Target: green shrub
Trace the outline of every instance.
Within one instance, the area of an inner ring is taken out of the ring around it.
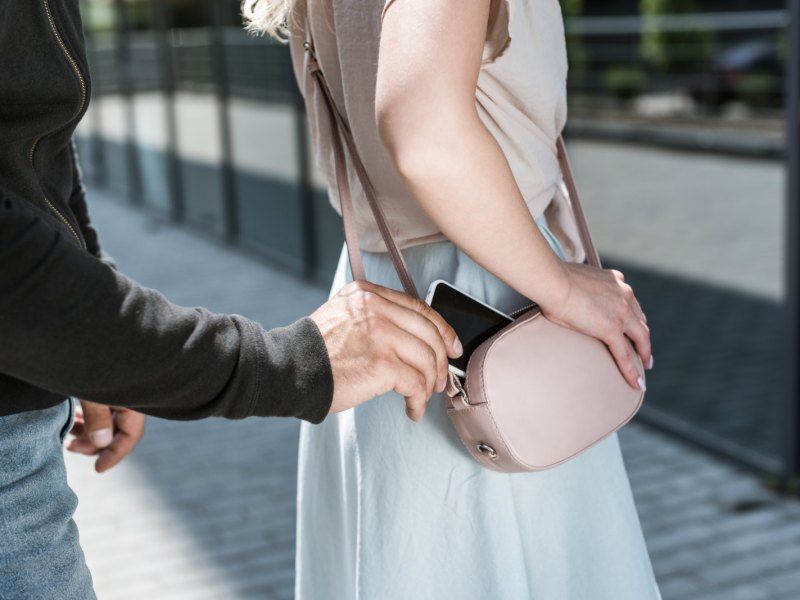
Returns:
[[[640,0],[640,12],[644,20],[645,28],[641,36],[640,54],[645,61],[658,70],[668,73],[685,73],[704,69],[713,54],[715,46],[715,35],[714,31],[689,29],[676,31],[671,30],[667,31],[659,29],[657,25],[658,18],[667,15],[687,15],[698,12],[697,3],[693,0]]]
[[[628,65],[615,65],[606,70],[604,74],[604,86],[607,92],[613,97],[623,101],[629,101],[643,92],[646,87],[646,76],[644,71],[639,67]]]
[[[580,35],[570,33],[567,27],[566,38],[567,51],[570,73],[570,77],[573,82],[581,82],[585,74],[586,68],[588,61],[588,57],[582,37]],[[562,12],[565,18],[580,16],[583,12],[584,4],[584,0],[561,0]]]

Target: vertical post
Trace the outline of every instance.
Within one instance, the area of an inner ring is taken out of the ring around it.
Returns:
[[[228,244],[235,244],[238,238],[238,212],[236,183],[232,153],[232,139],[230,123],[229,102],[230,92],[227,72],[226,53],[224,34],[224,14],[226,3],[215,0],[206,0],[211,19],[211,41],[213,80],[217,95],[217,101],[219,109],[220,138],[222,161],[221,167],[222,173],[224,212],[224,223],[225,239]]]
[[[128,172],[129,194],[129,200],[134,203],[139,203],[142,199],[139,163],[135,137],[135,112],[133,108],[133,83],[131,75],[131,63],[130,30],[127,9],[127,3],[123,0],[115,0],[117,55],[117,67],[119,75],[120,91],[124,101],[126,117],[126,131],[125,152]]]
[[[160,86],[165,97],[166,111],[167,139],[166,155],[170,197],[170,217],[174,220],[179,221],[183,219],[184,213],[183,187],[177,145],[177,124],[175,102],[175,80],[171,48],[169,40],[170,19],[168,15],[167,3],[162,0],[151,0],[151,8],[153,12],[158,55]]]
[[[91,162],[91,183],[98,185],[107,185],[107,181],[104,156],[102,149],[100,112],[98,107],[99,103],[99,98],[100,75],[92,68],[91,103],[93,109],[83,119],[91,118],[91,134],[89,140],[89,156],[83,156],[81,160]],[[96,63],[96,50],[93,24],[90,16],[90,8],[87,0],[81,0],[81,10],[84,17],[84,35],[86,46],[86,50],[90,66]]]
[[[787,482],[800,476],[800,376],[798,364],[800,360],[800,0],[790,0],[790,42],[787,87],[787,159],[788,181],[786,247],[787,283],[787,299],[789,327],[789,381],[783,446]]]
[[[297,193],[301,223],[301,228],[304,278],[312,278],[318,276],[317,270],[318,266],[317,228],[314,210],[314,191],[311,176],[310,154],[308,140],[308,129],[304,102],[299,92],[294,92],[292,101],[294,112],[298,170]]]

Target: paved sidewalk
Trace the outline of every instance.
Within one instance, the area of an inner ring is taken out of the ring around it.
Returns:
[[[147,433],[136,453],[111,473],[98,477],[84,457],[68,456],[69,476],[82,502],[76,515],[100,600],[290,599],[293,595],[294,496],[298,423],[291,420],[208,421],[177,424],[150,418]],[[771,495],[751,476],[636,422],[621,432],[622,445],[654,566],[666,600],[794,599],[800,592],[800,502]],[[93,215],[106,245],[125,272],[164,292],[173,301],[247,315],[269,327],[287,323],[307,313],[325,299],[327,292],[115,202],[96,191],[92,193]]]

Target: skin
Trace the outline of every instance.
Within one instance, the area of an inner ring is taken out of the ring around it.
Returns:
[[[100,474],[119,464],[135,447],[144,434],[146,416],[127,408],[111,407],[87,401],[81,399],[81,406],[76,409],[75,422],[70,432],[73,437],[67,445],[67,450],[89,456],[96,456],[95,469]]]
[[[490,1],[435,0],[404,0],[393,3],[385,15],[381,37],[376,96],[376,118],[379,132],[401,176],[419,204],[441,231],[470,257],[520,293],[538,302],[545,316],[562,325],[602,340],[609,348],[628,384],[637,389],[644,386],[636,353],[644,365],[652,365],[649,329],[644,315],[633,292],[621,272],[562,262],[553,252],[528,211],[503,152],[477,113],[475,95],[489,15]]]
[[[454,331],[441,316],[423,302],[396,291],[364,282],[354,282],[345,287],[311,315],[321,332],[329,354],[334,382],[334,394],[330,412],[335,413],[352,408],[385,392],[394,391],[405,397],[407,416],[416,422],[422,419],[429,399],[433,393],[442,391],[446,385],[448,357],[458,357],[463,351]],[[108,406],[82,400],[71,433],[74,437],[66,447],[70,451],[96,457],[95,469],[101,473],[115,466],[131,452],[144,434],[145,416],[129,409]]]
[[[407,415],[414,421],[422,420],[428,400],[433,393],[443,391],[447,382],[447,359],[459,357],[463,349],[454,331],[443,318],[426,304],[403,293],[365,282],[355,282],[346,286],[332,299],[311,315],[322,333],[330,356],[334,379],[334,394],[332,412],[339,412],[357,406],[366,400],[389,391],[394,391],[405,397]]]

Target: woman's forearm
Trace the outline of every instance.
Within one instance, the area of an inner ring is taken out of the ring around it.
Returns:
[[[411,132],[407,128],[393,131],[391,126],[382,129],[400,174],[422,208],[445,235],[476,262],[497,276],[520,293],[542,304],[557,302],[566,295],[567,279],[562,265],[539,230],[526,205],[503,153],[496,141],[477,116],[455,114],[451,111],[438,117],[433,111],[430,118],[418,122]]]
[[[376,118],[380,134],[400,174],[420,205],[444,234],[475,261],[524,295],[542,304],[557,302],[567,293],[568,279],[563,266],[542,235],[527,208],[502,150],[478,116],[475,96],[489,11],[489,1],[464,3],[460,0],[404,0],[392,4],[385,15],[382,32],[376,91]]]

